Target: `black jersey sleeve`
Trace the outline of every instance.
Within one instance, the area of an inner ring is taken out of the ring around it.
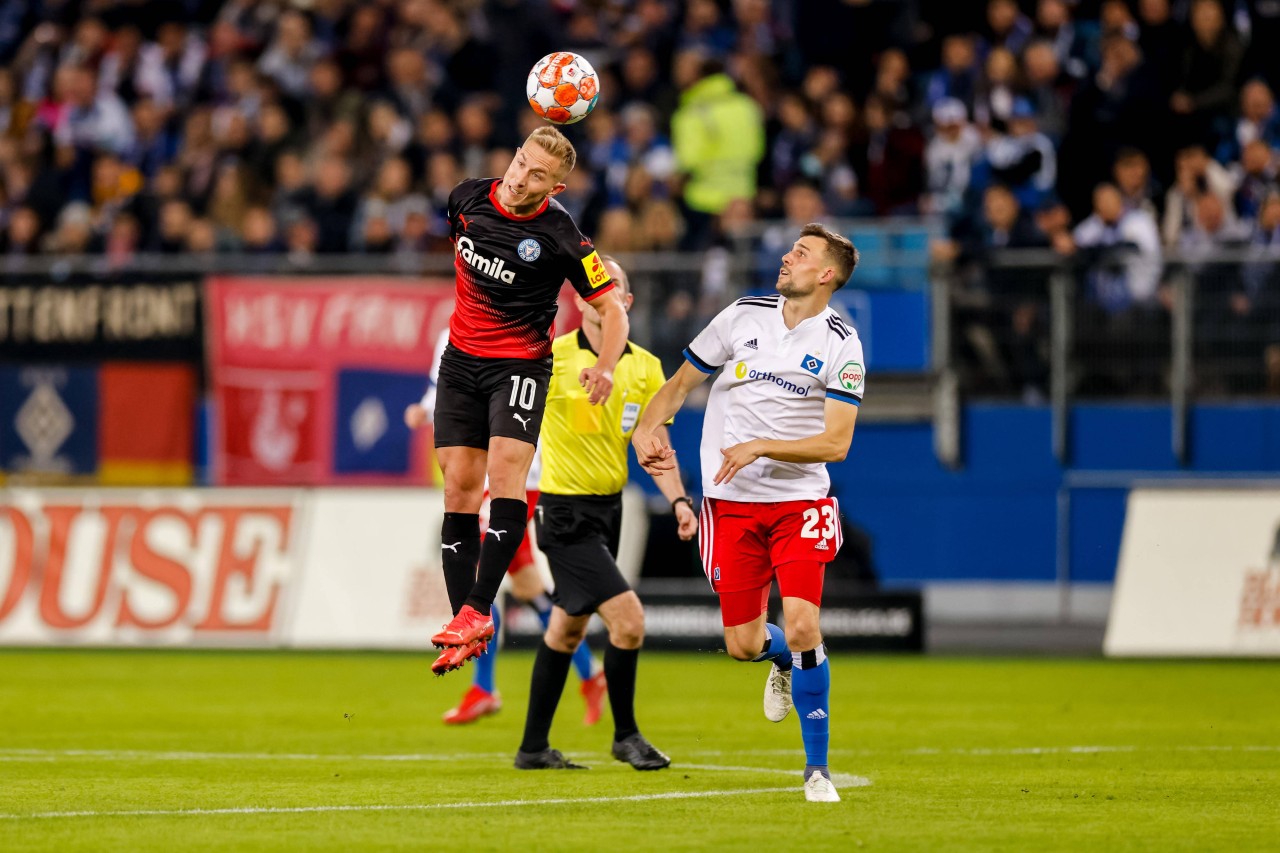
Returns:
[[[559,253],[564,262],[565,276],[584,300],[589,301],[611,289],[613,282],[591,240],[580,233],[569,214],[564,212],[556,234],[558,243]]]
[[[488,187],[492,183],[492,179],[466,179],[456,185],[450,193],[447,206],[447,212],[451,238],[456,240],[458,234],[466,230],[470,216],[467,212],[477,200],[483,201],[487,196]]]

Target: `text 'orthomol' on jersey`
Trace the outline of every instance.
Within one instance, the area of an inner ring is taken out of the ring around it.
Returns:
[[[790,440],[816,435],[824,431],[824,409],[827,398],[859,406],[865,387],[865,364],[858,334],[830,307],[788,330],[783,318],[783,297],[776,295],[741,298],[718,314],[684,351],[686,359],[705,374],[725,367],[712,386],[707,405],[701,443],[701,466],[704,496],[743,502],[775,502],[824,498],[831,482],[824,463],[789,463],[762,457],[739,471],[730,482],[716,486],[713,480],[723,461],[721,450],[756,438]]]
[[[628,479],[628,444],[643,410],[665,381],[660,359],[632,342],[628,343],[613,372],[613,387],[609,398],[602,404],[592,405],[578,378],[582,370],[596,364],[597,354],[592,350],[584,332],[580,330],[556,338],[553,345],[553,369],[548,392],[540,444],[544,464],[540,485],[541,492],[560,495],[609,495],[621,491]]]
[[[473,356],[488,358],[543,358],[550,354],[559,292],[566,278],[588,302],[614,286],[590,240],[580,233],[568,212],[554,198],[547,198],[535,213],[518,217],[500,206],[496,194],[501,179],[464,180],[449,194],[448,211],[451,234],[455,249],[456,303],[449,329],[452,345]]]

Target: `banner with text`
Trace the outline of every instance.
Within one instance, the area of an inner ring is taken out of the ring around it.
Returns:
[[[0,645],[154,645],[267,647],[428,648],[427,638],[451,616],[439,560],[443,501],[439,491],[423,489],[157,489],[151,490],[11,489],[0,507]]]
[[[1280,656],[1280,488],[1253,488],[1140,488],[1130,492],[1110,617],[1103,645],[1108,656]]]
[[[193,276],[151,275],[106,271],[101,275],[75,275],[59,281],[0,275],[0,362],[44,362],[128,360],[182,361],[197,365],[202,353],[201,282]]]
[[[405,406],[418,400],[425,391],[436,337],[448,324],[454,301],[454,282],[442,279],[409,281],[389,278],[212,278],[207,282],[209,362],[214,399],[213,481],[228,485],[311,485],[331,483],[424,483],[428,478],[424,440],[413,440],[401,417]]]

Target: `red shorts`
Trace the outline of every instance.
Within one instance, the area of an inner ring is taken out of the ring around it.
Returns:
[[[703,500],[699,534],[700,550],[705,572],[713,588],[721,597],[722,620],[726,627],[750,622],[766,611],[770,585],[776,576],[782,597],[797,597],[820,605],[825,562],[832,560],[842,543],[838,504],[835,498],[767,503],[750,503],[708,498]]]
[[[532,533],[527,531],[508,567],[508,574],[515,574],[534,564]],[[527,507],[527,521],[532,521],[540,492],[537,490],[526,490]],[[486,490],[481,512],[481,523],[482,531],[487,530],[490,496]]]

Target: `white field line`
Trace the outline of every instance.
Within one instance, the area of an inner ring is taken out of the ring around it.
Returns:
[[[63,759],[137,760],[156,761],[206,761],[217,760],[240,761],[373,761],[396,762],[447,762],[461,760],[511,759],[513,755],[506,753],[404,754],[324,754],[302,753],[166,751],[132,750],[93,750],[77,749],[55,750],[25,749],[0,749],[0,761],[55,761]]]
[[[1069,745],[1065,746],[999,748],[955,748],[945,749],[926,747],[896,750],[850,749],[830,748],[831,755],[860,756],[892,755],[897,756],[1000,756],[1121,753],[1173,751],[1188,752],[1280,752],[1280,745],[1171,745],[1167,746],[1105,745]],[[728,756],[795,756],[803,752],[798,749],[776,749],[772,750],[684,750],[682,754],[707,757]]]
[[[68,749],[55,750],[0,748],[0,762],[50,762],[66,760],[213,761],[352,761],[419,762],[484,761],[508,761],[512,755],[504,752],[482,753],[334,754],[312,753],[226,752]],[[1121,753],[1171,751],[1188,752],[1280,752],[1280,745],[1181,745],[1159,746],[1109,745],[1071,745],[1065,746],[1002,748],[965,748],[943,749],[924,747],[902,750],[832,749],[831,754],[859,756],[890,755],[923,756],[945,755],[954,756],[1000,756]],[[711,757],[728,755],[762,757],[780,756],[793,758],[802,752],[797,749],[776,749],[772,750],[685,750],[684,755]],[[702,769],[773,772],[774,768],[701,765]],[[609,756],[585,754],[584,760],[599,758],[608,761]],[[700,765],[682,765],[696,770]]]
[[[171,809],[150,809],[111,811],[58,811],[27,814],[12,814],[0,813],[0,820],[24,820],[102,817],[172,817],[238,815],[302,814],[309,813],[423,811],[459,809],[477,809],[559,805],[581,805],[742,796],[778,793],[796,793],[800,786],[712,791],[674,792],[608,797],[592,797],[419,804],[328,805],[288,807],[250,807]]]

